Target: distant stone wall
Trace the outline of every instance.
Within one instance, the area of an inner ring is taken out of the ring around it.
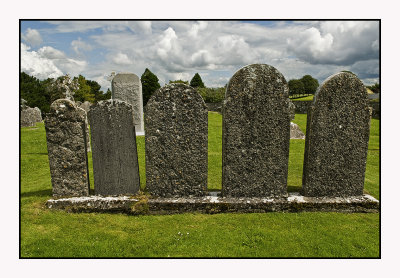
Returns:
[[[295,113],[298,114],[307,114],[308,107],[312,104],[312,101],[292,101],[295,106]]]
[[[206,103],[206,104],[208,111],[212,111],[222,113],[222,108],[223,104],[222,102],[218,102],[216,103]]]
[[[309,107],[312,103],[312,101],[291,101],[294,103],[295,107],[295,113],[298,114],[307,114],[307,111]],[[378,102],[369,102],[369,106],[372,107],[372,118],[376,119],[380,119],[380,103]]]
[[[369,106],[372,107],[372,118],[376,119],[380,119],[380,103],[378,102],[369,102]]]

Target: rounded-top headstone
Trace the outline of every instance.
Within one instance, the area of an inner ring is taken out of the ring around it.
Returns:
[[[283,75],[272,66],[264,64],[254,64],[243,67],[234,74],[230,80],[226,90],[223,114],[223,154],[222,192],[224,196],[243,197],[286,196],[290,134],[290,121],[289,112],[288,85]]]
[[[58,99],[51,104],[49,113],[46,115],[45,122],[47,145],[53,191],[53,196],[87,196],[89,193],[89,176],[86,143],[86,134],[85,115],[79,111],[74,102],[66,99]]]
[[[145,119],[146,184],[148,190],[153,196],[166,197],[204,196],[207,190],[208,126],[208,116],[207,107],[198,92],[190,86],[183,84],[170,84],[156,91],[151,97],[146,106]]]
[[[124,101],[128,103],[132,106],[133,116],[135,127],[136,133],[143,135],[144,128],[143,113],[143,106],[142,85],[139,77],[132,73],[126,73],[118,73],[112,80],[112,98]]]
[[[369,137],[369,126],[370,120],[367,93],[363,84],[353,73],[341,72],[326,79],[317,90],[312,105],[309,109],[307,119],[307,126],[303,173],[303,194],[307,196],[355,196],[363,194],[364,181]]]

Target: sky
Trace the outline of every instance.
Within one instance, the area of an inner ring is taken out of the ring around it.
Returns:
[[[132,72],[140,77],[147,68],[157,75],[161,87],[170,81],[180,79],[190,81],[195,73],[199,73],[207,87],[223,87],[236,71],[249,64],[260,63],[272,65],[284,75],[287,81],[291,79],[298,79],[307,74],[311,75],[321,83],[329,76],[343,70],[353,71],[367,86],[379,82],[380,43],[379,38],[379,21],[185,21],[34,21],[22,20],[20,24],[21,70],[40,79],[53,78],[67,74],[71,76],[83,75],[88,79],[97,81],[105,92],[111,85],[109,78],[112,72]]]

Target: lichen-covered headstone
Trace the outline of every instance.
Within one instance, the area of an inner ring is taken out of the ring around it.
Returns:
[[[366,90],[362,82],[353,73],[341,72],[330,77],[324,81],[315,94],[313,102],[308,112],[305,150],[303,172],[303,195],[308,196],[320,197],[329,196],[358,196],[363,194],[364,181],[369,137],[369,125],[370,121],[367,94]]]
[[[139,172],[136,141],[135,128],[132,116],[132,109],[131,105],[125,102],[117,100],[102,101],[91,107],[88,114],[91,128],[93,167],[95,194],[106,195],[136,194],[140,188]]]
[[[28,107],[24,107],[20,112],[20,126],[23,127],[28,127],[35,126],[36,123],[42,121],[42,118],[40,109],[38,107],[32,108]]]
[[[242,68],[233,75],[228,84],[226,92],[223,114],[222,173],[222,196],[243,197],[286,196],[290,135],[289,101],[288,96],[288,85],[283,75],[274,67],[264,64],[254,64]]]
[[[143,135],[144,128],[143,111],[143,106],[142,85],[140,80],[138,76],[132,73],[118,73],[112,80],[112,98],[124,101],[128,103],[132,106],[133,114],[133,118],[135,126],[136,133],[139,135]]]
[[[207,190],[208,128],[208,117],[207,108],[203,100],[196,90],[184,84],[170,84],[156,91],[146,105],[145,118],[145,141],[146,163],[146,185],[149,192],[154,196],[165,197],[204,196]]]
[[[53,191],[53,196],[85,196],[89,195],[89,177],[86,144],[86,133],[85,118],[78,110],[74,102],[66,99],[60,99],[53,102],[45,119],[45,124],[47,143],[48,154]]]

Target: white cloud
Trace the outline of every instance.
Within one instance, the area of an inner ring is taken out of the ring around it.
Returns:
[[[304,75],[310,74],[321,82],[327,77],[341,70],[353,70],[359,77],[376,78],[379,74],[379,67],[373,68],[373,62],[361,63],[359,61],[370,61],[379,59],[379,26],[377,21],[325,21],[286,22],[263,25],[248,22],[226,21],[206,21],[202,22],[190,21],[114,21],[106,22],[96,21],[52,22],[55,28],[45,31],[49,33],[70,32],[73,38],[70,42],[70,47],[78,56],[91,48],[90,56],[92,64],[88,64],[83,60],[70,60],[64,52],[58,54],[53,48],[42,49],[44,57],[57,58],[52,62],[62,71],[69,70],[74,67],[85,70],[84,75],[88,78],[99,78],[104,75],[109,75],[111,71],[130,71],[140,76],[147,67],[158,76],[161,86],[169,80],[178,79],[190,80],[197,71],[207,86],[223,86],[238,69],[248,64],[263,63],[275,66],[287,79],[300,78]],[[67,65],[61,65],[62,60]],[[105,80],[102,84],[108,84]],[[65,57],[61,58],[62,53]]]
[[[369,60],[374,58],[378,58],[379,52],[379,45],[378,41],[379,33],[379,26],[377,21],[326,21],[321,23],[316,27],[311,27],[288,39],[287,47],[288,51],[305,61],[314,64],[325,64],[350,65],[360,60]]]
[[[77,55],[81,55],[82,53],[82,51],[88,51],[92,50],[92,46],[83,41],[82,40],[79,36],[78,40],[73,40],[71,43],[71,47],[73,50]]]
[[[128,65],[132,64],[132,62],[127,55],[127,54],[119,52],[119,53],[116,54],[112,59],[113,62],[118,65]]]
[[[25,33],[21,36],[24,41],[32,46],[39,46],[42,42],[42,38],[38,30],[28,28]]]
[[[61,51],[54,48],[50,46],[45,46],[41,48],[37,51],[30,50],[30,47],[22,43],[21,44],[21,70],[40,79],[53,78],[66,74],[70,74],[71,76],[75,76],[80,74],[84,71],[87,66],[87,62],[83,60],[78,60],[69,58]]]
[[[41,56],[41,55],[34,51],[29,51],[30,47],[22,43],[21,44],[21,71],[25,72],[30,75],[32,75],[40,79],[53,78],[63,75],[62,71],[56,66],[52,60]]]
[[[138,21],[137,24],[140,30],[146,34],[152,34],[152,25],[151,21]]]
[[[196,38],[199,32],[206,29],[208,25],[208,23],[204,21],[200,21],[200,22],[193,24],[189,32],[189,36],[195,38]]]
[[[65,54],[63,52],[53,48],[54,47],[48,46],[44,46],[38,50],[38,53],[41,57],[51,59],[62,59],[66,58]]]
[[[175,53],[170,53],[171,51],[175,50],[180,50],[180,48],[178,44],[177,43],[177,38],[178,38],[173,28],[169,27],[168,29],[164,31],[162,36],[160,38],[158,45],[157,53],[160,58],[164,60],[166,60],[169,56],[169,54],[173,54]]]

